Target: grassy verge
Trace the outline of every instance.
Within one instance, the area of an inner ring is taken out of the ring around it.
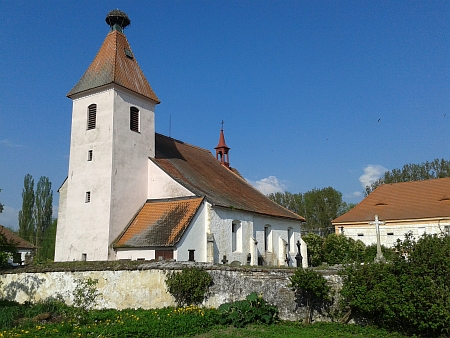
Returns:
[[[92,310],[84,313],[56,301],[52,301],[34,305],[28,304],[20,305],[13,302],[0,302],[0,337],[146,337],[248,337],[303,337],[307,338],[330,337],[381,337],[400,338],[405,336],[369,327],[362,327],[332,323],[321,323],[305,326],[290,322],[279,322],[273,325],[249,325],[243,328],[238,328],[218,325],[220,313],[213,309],[204,309],[192,306],[181,308],[168,308],[153,310],[132,309],[120,311],[114,310]]]

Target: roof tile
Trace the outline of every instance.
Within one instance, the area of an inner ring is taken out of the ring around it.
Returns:
[[[161,103],[160,102],[144,75],[131,51],[129,44],[124,34],[114,29],[107,35],[101,47],[92,63],[79,81],[67,95],[69,97],[79,93],[106,85],[114,83],[146,97],[151,99],[157,103]],[[131,57],[126,55],[126,50],[128,50]]]
[[[378,215],[380,219],[386,220],[420,219],[442,217],[450,217],[450,177],[448,178],[434,179],[381,185],[370,194],[354,208],[345,214],[333,220],[332,224],[352,222],[366,222],[374,219],[374,215]]]
[[[198,196],[206,196],[207,201],[216,206],[238,209],[260,214],[300,221],[304,221],[304,218],[290,211],[270,200],[263,194],[248,183],[238,174],[234,170],[230,170],[220,164],[220,163],[209,151],[159,134],[155,134],[156,152],[153,161],[175,180]]]
[[[133,247],[133,248],[174,246],[181,238],[186,229],[190,224],[204,198],[190,198],[187,199],[149,200],[141,209],[130,224],[120,236],[115,243],[114,247]]]

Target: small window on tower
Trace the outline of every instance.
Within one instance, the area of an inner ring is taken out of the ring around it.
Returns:
[[[91,193],[89,190],[87,193],[86,191],[85,199],[85,203],[90,203],[91,197]]]
[[[96,127],[96,112],[97,106],[96,104],[92,104],[88,106],[88,117],[87,126],[87,130],[95,129]]]
[[[89,150],[88,153],[88,159],[86,160],[91,161],[92,161],[93,155],[93,150]]]
[[[131,107],[130,110],[130,130],[137,132],[140,132],[139,127],[140,127],[139,122],[139,110],[135,107]]]

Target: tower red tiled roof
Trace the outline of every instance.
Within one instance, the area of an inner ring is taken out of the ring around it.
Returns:
[[[450,177],[448,178],[434,179],[381,185],[370,194],[354,208],[345,214],[333,220],[333,224],[353,222],[366,222],[374,219],[374,215],[378,215],[380,220],[403,220],[450,217]]]
[[[112,30],[106,37],[101,47],[92,63],[82,77],[74,87],[67,95],[69,97],[79,93],[113,83],[119,85],[143,96],[151,99],[157,103],[161,103],[151,87],[139,66],[132,52],[128,42],[124,34],[116,30]]]

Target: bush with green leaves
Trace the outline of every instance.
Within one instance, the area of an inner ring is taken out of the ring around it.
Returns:
[[[345,306],[349,307],[352,311],[372,320],[378,325],[392,329],[400,329],[409,333],[419,334],[429,337],[448,336],[450,332],[450,262],[450,236],[441,235],[429,235],[425,234],[416,241],[411,235],[406,236],[405,241],[398,241],[395,247],[396,252],[391,262],[385,263],[357,264],[348,266],[342,271],[343,283],[341,294]]]
[[[226,303],[221,305],[218,310],[220,316],[219,323],[223,325],[232,325],[235,327],[243,327],[249,324],[257,323],[261,323],[269,325],[277,322],[278,318],[278,311],[277,307],[269,304],[265,301],[261,295],[257,295],[255,291],[247,296],[245,300],[237,301],[230,303]]]
[[[313,233],[309,233],[309,234],[302,236],[303,241],[307,244],[308,262],[309,266],[315,267],[321,265],[324,260],[323,257],[323,245],[325,238]]]
[[[298,268],[290,278],[290,287],[294,289],[296,296],[297,302],[300,306],[306,304],[307,312],[304,322],[307,323],[311,323],[313,312],[316,308],[319,309],[323,308],[326,303],[331,298],[330,293],[331,288],[324,277],[319,273],[309,268],[308,269]]]
[[[76,286],[72,294],[73,296],[73,304],[75,308],[74,314],[76,319],[81,322],[85,322],[88,315],[88,311],[94,308],[98,303],[98,299],[101,295],[97,288],[98,279],[94,279],[90,278],[84,279],[75,279]]]
[[[359,262],[370,263],[374,262],[377,254],[377,244],[372,244],[365,247],[364,258]],[[391,248],[386,247],[383,245],[381,245],[381,249],[383,254],[383,256],[387,261],[391,261],[393,258],[395,253],[393,249]]]
[[[331,265],[347,263],[352,262],[358,262],[363,261],[364,257],[365,246],[363,242],[359,241],[360,240],[356,241],[351,238],[342,235],[330,234],[326,238],[323,244],[323,257],[326,262]]]
[[[195,267],[190,267],[177,272],[172,272],[167,275],[165,282],[169,293],[174,297],[176,302],[180,306],[201,304],[203,302],[212,283],[212,278],[205,270]]]

